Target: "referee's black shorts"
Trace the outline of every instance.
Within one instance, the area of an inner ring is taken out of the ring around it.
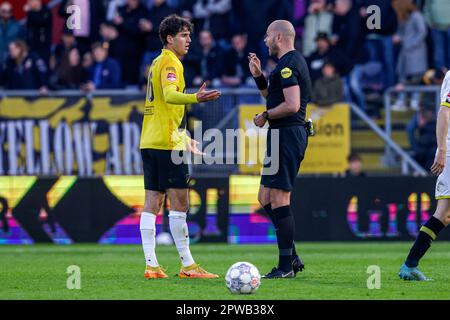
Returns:
[[[148,190],[164,192],[168,189],[184,189],[188,188],[189,181],[190,177],[187,163],[184,161],[179,164],[174,163],[171,157],[171,152],[178,152],[179,157],[183,157],[185,159],[186,154],[182,151],[163,150],[151,149],[141,149],[141,154],[143,162],[144,182],[145,190]]]
[[[281,189],[287,191],[292,191],[297,175],[299,171],[301,162],[304,158],[308,142],[308,138],[305,126],[291,126],[274,129],[268,129],[267,142],[266,157],[272,157],[272,162],[274,161],[273,158],[277,156],[271,142],[272,130],[279,130],[279,147],[278,170],[273,175],[265,175],[264,172],[267,168],[273,165],[273,163],[267,163],[264,160],[264,167],[263,174],[261,178],[261,185],[267,188]]]

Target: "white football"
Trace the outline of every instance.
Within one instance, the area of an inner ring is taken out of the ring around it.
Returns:
[[[162,232],[157,235],[155,239],[157,245],[171,245],[174,243],[171,234],[167,232]]]
[[[261,279],[260,274],[257,268],[252,264],[248,262],[237,262],[230,267],[227,272],[225,278],[226,285],[230,292],[234,294],[250,294],[255,292],[259,288]]]

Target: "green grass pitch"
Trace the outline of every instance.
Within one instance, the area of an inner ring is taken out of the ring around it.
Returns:
[[[0,299],[137,299],[141,300],[204,299],[212,300],[255,299],[284,299],[291,300],[309,299],[450,299],[450,242],[436,242],[421,263],[421,268],[426,275],[435,280],[428,282],[411,282],[398,279],[397,274],[399,268],[412,243],[296,243],[307,268],[294,279],[263,280],[259,289],[254,295],[231,295],[224,284],[224,276],[229,266],[238,261],[247,261],[256,265],[262,274],[273,267],[277,252],[276,245],[249,245],[195,244],[190,247],[196,261],[210,271],[220,273],[220,279],[180,279],[174,276],[179,270],[179,261],[175,246],[157,247],[157,254],[160,263],[167,268],[170,279],[147,280],[143,278],[144,262],[141,246],[95,245],[73,245],[67,246],[45,245],[23,246],[0,246]],[[66,272],[69,265],[78,265],[81,270],[81,290],[70,290],[65,286],[69,276]],[[367,268],[371,265],[378,265],[381,270],[381,289],[367,289]]]

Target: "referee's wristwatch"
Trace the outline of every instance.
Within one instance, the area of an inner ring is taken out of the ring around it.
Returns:
[[[262,114],[264,118],[264,119],[269,120],[269,115],[267,111],[264,111]]]

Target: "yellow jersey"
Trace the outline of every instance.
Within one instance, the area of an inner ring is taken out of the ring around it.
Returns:
[[[198,102],[195,94],[184,94],[185,89],[184,70],[182,63],[176,55],[171,51],[167,49],[163,49],[161,54],[153,61],[149,71],[147,90],[142,128],[140,144],[140,149],[179,150],[186,150],[186,104]]]

